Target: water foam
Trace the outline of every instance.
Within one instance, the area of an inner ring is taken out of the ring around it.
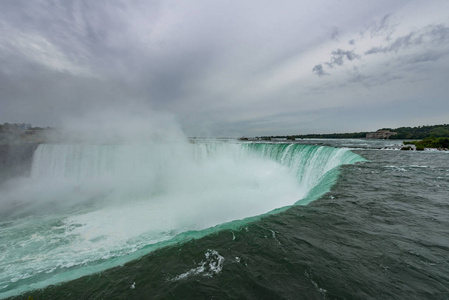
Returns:
[[[216,250],[212,250],[208,249],[205,254],[206,260],[200,262],[196,268],[193,268],[186,272],[176,276],[169,281],[178,281],[184,279],[188,277],[195,276],[212,277],[218,274],[222,271],[224,262],[225,261],[224,257],[219,254]]]
[[[195,144],[81,145],[40,145],[34,156],[31,178],[25,179],[17,189],[12,188],[3,194],[3,202],[19,202],[13,217],[0,227],[0,237],[4,250],[1,255],[0,297],[6,297],[27,290],[72,279],[117,265],[171,242],[178,241],[176,237],[206,229],[217,230],[225,227],[214,227],[232,221],[260,215],[301,201],[305,204],[313,199],[308,196],[330,172],[342,164],[355,162],[361,158],[347,150],[303,145],[266,144],[200,143]],[[210,257],[215,257],[211,251]]]

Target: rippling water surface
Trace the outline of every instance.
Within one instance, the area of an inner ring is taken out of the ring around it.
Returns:
[[[114,268],[84,276],[76,280],[26,292],[22,296],[37,299],[103,299],[177,299],[181,298],[206,299],[242,298],[249,299],[449,299],[449,152],[416,152],[394,151],[394,141],[338,140],[311,140],[298,143],[332,146],[349,149],[367,160],[339,167],[335,185],[316,200],[304,206],[298,205],[255,219],[250,219],[227,226],[207,230],[196,237],[194,232],[188,237]],[[282,191],[277,190],[271,198],[283,197]],[[230,198],[237,194],[225,193]],[[54,224],[56,229],[63,224]]]

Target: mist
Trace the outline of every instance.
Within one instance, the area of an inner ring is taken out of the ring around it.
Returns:
[[[0,214],[4,239],[3,272],[0,281],[10,290],[31,288],[28,282],[34,282],[34,288],[77,278],[128,261],[155,249],[177,242],[193,233],[197,236],[255,217],[295,204],[321,185],[320,193],[329,190],[328,175],[341,164],[357,161],[359,157],[347,150],[313,146],[273,144],[258,144],[211,140],[189,142],[171,114],[139,114],[127,115],[105,110],[102,115],[90,114],[81,120],[66,120],[66,126],[52,135],[53,140],[38,145],[32,156],[31,170],[28,175],[10,179],[0,186]]]
[[[79,142],[100,144],[109,143],[113,144],[134,143],[164,143],[173,142],[182,143],[186,141],[186,137],[178,122],[173,114],[167,112],[153,111],[144,106],[140,107],[126,108],[118,108],[106,107],[99,111],[93,111],[87,112],[80,118],[68,117],[62,120],[62,124],[51,138],[55,142],[61,141],[68,142]]]

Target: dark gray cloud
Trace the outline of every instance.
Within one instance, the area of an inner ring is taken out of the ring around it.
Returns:
[[[410,64],[424,63],[431,62],[435,62],[441,59],[445,56],[445,54],[436,52],[434,51],[430,51],[426,53],[421,53],[407,57],[406,56],[403,63]]]
[[[334,27],[332,30],[331,36],[332,40],[337,40],[338,42],[338,39],[340,32],[338,28],[339,27]]]
[[[429,20],[422,25],[401,27],[401,31],[410,34],[398,34],[401,20],[397,15],[404,11],[404,19],[408,19],[407,4],[385,0],[356,3],[348,0],[332,3],[322,0],[312,2],[298,1],[263,2],[251,0],[244,5],[236,1],[150,1],[142,0],[54,1],[50,0],[34,1],[0,1],[0,122],[29,122],[39,126],[57,126],[71,119],[108,111],[140,113],[152,118],[164,112],[174,115],[188,135],[239,135],[279,133],[294,126],[314,127],[306,124],[320,119],[318,111],[330,112],[335,105],[346,107],[360,104],[354,85],[370,89],[369,102],[382,97],[387,85],[392,94],[401,93],[408,80],[418,81],[424,69],[430,78],[447,78],[447,63],[448,23],[441,18],[435,22],[435,14],[447,8],[445,2],[435,2],[433,13],[421,15]],[[421,92],[415,89],[416,84],[409,89],[412,94],[446,94],[445,85]],[[395,85],[390,87],[387,74],[395,77]],[[313,119],[306,116],[311,110],[317,114]],[[395,54],[390,61],[387,54]],[[299,124],[295,115],[302,118]]]
[[[387,46],[381,47],[383,46],[375,47],[374,47],[365,52],[366,55],[374,54],[379,53],[396,52],[402,48],[411,46],[412,45],[418,45],[422,43],[422,39],[413,39],[413,38],[415,34],[414,33],[410,33],[405,36],[400,37],[396,39],[390,44]]]
[[[365,52],[366,55],[369,55],[379,53],[397,52],[400,50],[407,49],[425,44],[430,45],[447,45],[449,42],[449,27],[440,24],[438,25],[431,25],[426,27],[419,30],[413,31],[405,35],[398,37],[384,46],[373,47]]]
[[[351,74],[347,81],[341,85],[344,86],[353,86],[353,84],[360,84],[366,88],[370,90],[375,87],[390,84],[395,81],[399,81],[405,78],[399,75],[395,72],[386,72],[382,73],[382,76],[378,76],[366,75],[363,74],[358,71],[351,72]]]
[[[392,38],[391,34],[394,32],[389,24],[390,14],[383,17],[379,23],[373,26],[370,33],[374,36],[382,36],[383,45],[372,47],[367,50],[362,54],[358,54],[353,50],[345,50],[339,49],[331,51],[331,57],[329,62],[323,64],[331,69],[337,66],[343,66],[346,61],[351,61],[375,54],[381,54],[394,53],[399,55],[396,59],[397,63],[405,66],[417,63],[424,63],[437,61],[449,54],[449,27],[442,24],[434,25],[430,25],[411,31],[407,34]],[[379,82],[386,82],[382,79],[369,82],[362,75],[363,80],[356,80],[360,76],[359,71],[355,72],[348,72],[353,75],[349,82],[359,82],[367,86],[379,85]],[[320,77],[325,74],[330,74],[330,70],[326,71],[322,64],[318,64],[312,71]],[[353,38],[349,43],[355,47],[355,42]],[[395,76],[392,80],[399,78],[404,78],[401,76]],[[433,49],[427,49],[430,45]]]
[[[354,50],[343,50],[339,48],[336,50],[331,51],[331,55],[330,60],[329,62],[325,62],[324,65],[331,69],[337,66],[342,66],[345,62],[346,61],[352,61],[358,59],[360,59],[360,55],[356,54]],[[320,77],[324,76],[325,75],[330,75],[330,73],[326,71],[322,64],[318,64],[313,67],[312,72],[313,72]]]
[[[386,40],[389,40],[391,36],[394,32],[396,26],[391,24],[391,14],[386,14],[388,15],[383,16],[379,21],[371,25],[367,30],[370,33],[371,37],[381,36],[385,37]]]
[[[314,72],[319,76],[321,76],[319,77],[329,74],[325,72],[323,68],[322,64],[317,64],[319,65],[315,65],[312,70]]]
[[[336,49],[338,50],[333,50],[331,53],[331,57],[330,62],[329,62],[325,64],[332,68],[336,65],[341,66],[343,65],[345,60],[354,61],[352,60],[359,59],[361,55],[356,54],[353,50],[347,50],[347,51],[340,49]]]

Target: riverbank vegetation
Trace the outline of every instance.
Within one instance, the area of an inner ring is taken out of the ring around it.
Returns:
[[[419,140],[433,137],[438,138],[442,137],[449,138],[449,124],[445,124],[441,125],[432,125],[413,127],[385,128],[379,130],[388,130],[392,132],[396,132],[396,134],[389,137],[389,139],[401,140],[402,139],[413,139]],[[355,132],[353,133],[342,133],[320,134],[291,135],[287,136],[265,136],[257,137],[257,139],[262,140],[269,140],[279,138],[285,138],[289,140],[299,139],[318,138],[342,139],[355,138],[365,138],[368,132]]]
[[[433,137],[436,138],[444,137],[449,138],[449,124],[444,124],[442,125],[438,125],[411,127],[401,127],[393,129],[391,128],[384,128],[381,130],[389,130],[398,134],[390,137],[390,139],[424,139]]]
[[[404,145],[415,145],[417,151],[421,151],[425,149],[426,148],[430,148],[445,149],[445,150],[449,149],[449,138],[445,137],[429,137],[419,141],[403,141]]]

